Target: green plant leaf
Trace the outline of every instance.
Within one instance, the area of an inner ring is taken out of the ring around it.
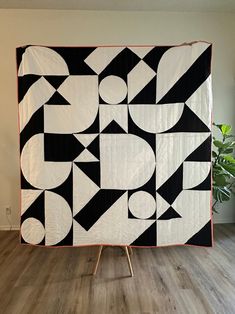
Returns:
[[[232,177],[235,178],[235,164],[229,164],[222,162],[220,162],[220,165],[225,171],[226,172]]]
[[[231,131],[232,127],[231,126],[226,124],[222,124],[220,128],[223,135],[229,135],[229,134]]]
[[[213,199],[217,201],[219,201],[218,194],[218,190],[216,186],[213,186]]]
[[[230,148],[234,147],[235,145],[235,141],[231,141],[233,142],[229,142],[223,143],[223,149]]]
[[[233,150],[233,148],[228,148],[224,150],[220,153],[224,154],[228,154],[233,153],[234,148]]]
[[[215,146],[219,149],[219,153],[225,154],[227,149],[232,149],[232,151],[231,151],[232,153],[235,147],[235,141],[231,142],[228,142],[224,143],[220,141],[216,140],[213,142]]]
[[[223,169],[217,162],[217,164],[213,166],[213,174],[219,173],[223,173]]]
[[[220,191],[219,191],[218,187],[214,186],[213,189],[213,198],[217,201],[222,202],[221,195]]]
[[[224,160],[225,160],[233,164],[235,163],[235,161],[234,157],[230,155],[225,155],[227,156],[223,156]]]
[[[220,171],[216,170],[215,172],[214,169],[212,173],[213,179],[214,180],[216,176],[221,175],[222,175],[226,176],[227,174],[226,172],[226,174],[222,171],[224,170]],[[230,175],[229,176],[230,178]]]
[[[214,199],[220,202],[227,201],[229,200],[231,196],[231,192],[225,187],[218,187],[214,186],[213,189],[213,195]]]
[[[214,151],[212,151],[212,157],[216,158],[217,157],[217,153]]]
[[[224,143],[225,146],[224,147],[234,148],[235,146],[235,141],[231,141],[233,142],[228,142]]]
[[[215,205],[219,202],[221,203],[230,199],[231,195],[235,195],[235,158],[233,154],[235,150],[235,135],[231,134],[232,129],[230,125],[226,124],[217,124],[213,123],[213,127],[214,126],[219,129],[221,133],[218,139],[214,136],[213,137],[214,150],[212,153],[213,160],[212,164],[213,190],[213,197],[215,201],[212,206],[213,211],[216,211]]]
[[[221,130],[222,124],[217,124],[213,123],[213,126],[217,127],[221,132]]]
[[[231,187],[224,187],[224,190],[228,192],[230,196],[231,194]]]
[[[225,178],[224,174],[221,174],[217,175],[213,177],[214,183],[216,186],[224,187],[225,186],[229,184],[226,180],[226,176]]]
[[[218,140],[214,140],[213,143],[216,147],[221,148],[223,148],[223,144],[224,146],[223,142],[222,142]]]

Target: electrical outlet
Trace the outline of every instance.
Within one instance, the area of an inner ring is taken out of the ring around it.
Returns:
[[[12,207],[8,206],[4,209],[6,210],[6,215],[9,215],[7,216],[11,215],[11,208]]]

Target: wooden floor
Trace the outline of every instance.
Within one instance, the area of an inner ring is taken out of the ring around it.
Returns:
[[[128,267],[125,256],[120,248],[108,248],[104,250],[96,277],[91,276],[97,249],[96,247],[84,248],[58,248],[52,249],[27,246],[20,246],[18,242],[18,231],[0,231],[0,313],[7,314],[29,313],[34,314],[54,313],[103,314],[127,314],[174,313],[201,314],[206,313],[235,314],[235,224],[229,224],[215,226],[215,248],[178,247],[151,249],[134,249],[133,262],[135,277],[130,279]]]

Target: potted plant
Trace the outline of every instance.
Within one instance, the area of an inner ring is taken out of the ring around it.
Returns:
[[[213,187],[213,198],[212,211],[217,212],[216,206],[220,203],[230,200],[232,194],[235,195],[235,161],[234,157],[235,145],[235,136],[231,134],[232,126],[225,124],[217,124],[213,123],[213,126],[219,130],[219,138],[215,138],[213,135],[212,167]]]

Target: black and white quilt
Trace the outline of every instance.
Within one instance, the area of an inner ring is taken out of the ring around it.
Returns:
[[[134,246],[147,246],[188,245],[211,246],[211,112],[212,102],[211,79],[211,44],[204,42],[176,46],[144,46],[58,47],[28,46],[17,48],[19,115],[21,168],[21,243],[47,246],[123,245]]]

